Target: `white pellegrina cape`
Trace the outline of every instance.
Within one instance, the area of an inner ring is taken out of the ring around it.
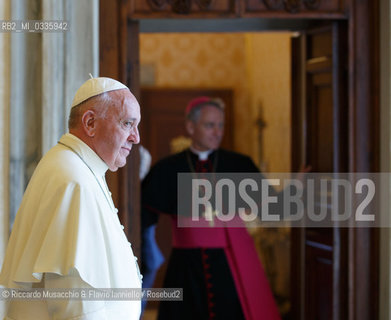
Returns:
[[[0,278],[0,284],[10,288],[44,287],[46,275],[65,275],[77,274],[88,288],[141,288],[141,278],[136,260],[118,219],[117,212],[106,184],[104,176],[108,168],[95,152],[74,135],[65,134],[56,146],[51,149],[38,164],[25,193],[13,227]],[[141,301],[102,301],[103,308],[93,316],[83,316],[83,310],[73,319],[108,319],[112,320],[129,319],[139,319]],[[52,318],[45,303],[36,303],[32,308],[40,311],[18,310],[34,319],[45,319],[42,315],[46,312],[48,320]],[[29,304],[22,304],[17,309],[29,309]],[[8,315],[8,319],[19,319],[17,315]]]

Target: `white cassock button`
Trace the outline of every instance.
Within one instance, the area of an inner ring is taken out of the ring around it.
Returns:
[[[118,209],[116,207],[114,210],[115,213],[118,213]]]
[[[131,248],[132,244],[129,242],[128,243],[128,244]]]
[[[125,227],[122,225],[121,226],[121,227],[123,231]]]

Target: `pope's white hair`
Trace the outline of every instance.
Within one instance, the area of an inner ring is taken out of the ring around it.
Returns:
[[[97,113],[99,117],[105,117],[107,111],[110,105],[114,104],[114,99],[112,95],[108,94],[108,91],[101,94],[90,98],[86,100],[75,106],[71,109],[68,121],[68,129],[76,128],[80,124],[81,118],[84,112],[89,109],[93,110]]]

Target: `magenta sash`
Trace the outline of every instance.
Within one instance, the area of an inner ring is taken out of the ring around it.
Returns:
[[[178,248],[220,248],[224,249],[245,317],[248,320],[279,320],[280,316],[271,290],[263,268],[258,257],[253,241],[242,223],[242,227],[237,227],[239,223],[237,219],[231,228],[226,224],[218,223],[213,227],[209,227],[207,222],[203,221],[195,222],[188,222],[187,226],[194,225],[194,227],[189,227],[179,228],[174,216],[172,222],[173,247]]]

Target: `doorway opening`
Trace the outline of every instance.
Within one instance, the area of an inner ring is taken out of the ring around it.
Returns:
[[[157,107],[148,97],[161,94],[163,90],[177,90],[178,94],[187,90],[232,90],[232,120],[226,128],[226,134],[232,137],[230,149],[250,156],[263,172],[291,172],[291,156],[292,62],[291,39],[297,35],[286,27],[285,31],[274,31],[250,30],[246,32],[222,32],[214,26],[213,31],[207,30],[200,32],[173,32],[172,22],[168,22],[170,32],[153,32],[151,26],[147,27],[140,22],[140,52],[141,88],[140,103],[146,111]],[[273,229],[269,228],[249,228],[269,280],[283,317],[288,319],[290,310],[290,228]],[[163,251],[167,262],[170,249],[170,239],[167,240],[171,221],[161,216],[157,231],[157,240]],[[170,145],[168,141],[154,142],[151,124],[148,115],[142,115],[143,121],[141,125],[142,144],[147,148],[155,149],[156,145]],[[149,302],[144,319],[155,319],[157,303]],[[155,281],[155,287],[161,287],[166,267],[164,264]],[[157,159],[152,159],[153,163],[170,153],[168,146],[163,148],[159,154],[153,153]],[[186,30],[190,21],[184,21],[175,30]],[[177,124],[178,131],[183,131],[183,121]],[[185,109],[185,104],[178,107]],[[167,112],[164,119],[169,116]]]

